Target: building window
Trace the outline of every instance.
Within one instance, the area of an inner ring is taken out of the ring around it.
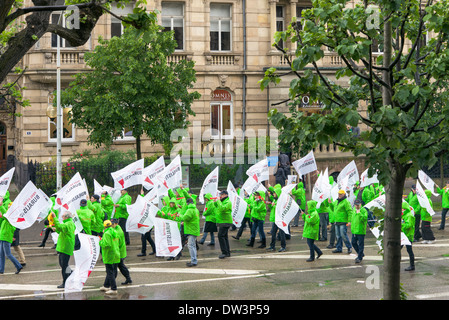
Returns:
[[[372,39],[372,53],[383,53],[383,43],[379,43],[377,39]]]
[[[219,89],[214,91],[212,95],[211,110],[211,138],[227,138],[232,137],[233,131],[233,110],[232,97],[231,93],[225,90]]]
[[[231,30],[232,23],[231,4],[223,4],[211,3],[210,10],[210,51],[231,51],[231,41],[232,37]]]
[[[177,43],[176,50],[184,50],[184,3],[178,2],[162,2],[162,27],[167,31],[174,31],[174,38]]]
[[[64,142],[75,141],[75,133],[74,124],[69,123],[69,114],[72,108],[70,107],[64,107],[63,109],[62,107],[63,115],[63,128],[62,141]],[[48,124],[49,142],[56,142],[57,140],[57,117],[53,117],[55,118],[47,118],[49,119]]]
[[[111,12],[120,17],[127,16],[127,15],[133,13],[134,3],[130,3],[126,4],[124,8],[118,8],[116,2],[115,2],[111,4]],[[115,36],[119,37],[123,34],[124,30],[124,28],[121,20],[113,16],[111,16],[111,24],[110,26],[111,38]]]
[[[53,13],[51,16],[51,23],[60,25],[64,27],[66,27],[67,20],[66,19],[63,14],[61,17],[61,13]],[[58,42],[58,35],[57,35],[53,33],[51,35],[51,44],[52,48],[57,48]],[[71,46],[68,41],[61,37],[59,37],[60,41],[60,48],[70,48]]]
[[[312,7],[301,6],[297,6],[296,8],[296,12],[297,22],[299,26],[300,30],[302,30],[303,26],[303,21],[302,12],[306,10],[311,8]]]
[[[279,32],[285,31],[285,7],[283,6],[276,6],[276,31]],[[284,44],[282,40],[281,39],[278,43],[278,46],[282,48],[284,48]]]

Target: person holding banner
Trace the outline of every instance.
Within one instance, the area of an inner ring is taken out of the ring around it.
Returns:
[[[402,218],[401,231],[405,234],[409,241],[411,245],[406,245],[406,249],[409,256],[410,264],[404,271],[411,271],[415,270],[414,255],[412,247],[412,243],[414,238],[415,228],[415,217],[412,212],[411,207],[407,202],[403,201],[402,204]]]
[[[183,221],[184,227],[184,235],[187,237],[189,253],[190,253],[191,261],[185,264],[189,267],[193,267],[198,265],[197,255],[196,240],[200,233],[199,212],[194,203],[194,200],[190,197],[186,199],[187,209],[184,214],[180,215],[180,220]]]
[[[107,191],[103,191],[101,195],[101,203],[100,201],[101,206],[104,211],[108,220],[112,218],[112,213],[114,209],[114,203],[112,198],[108,193]]]
[[[53,194],[50,198],[50,199],[52,202],[52,207],[48,215],[46,221],[45,219],[44,223],[47,227],[45,228],[45,232],[44,237],[41,243],[38,247],[45,247],[45,244],[49,236],[52,232],[54,232],[52,228],[53,226],[53,218],[51,214],[54,212],[57,216],[58,211],[54,209],[54,205],[56,200],[55,194]],[[56,244],[51,248],[54,249],[56,248]]]
[[[132,282],[130,275],[130,273],[124,262],[125,259],[127,255],[127,250],[125,242],[124,234],[121,228],[118,224],[118,219],[110,219],[112,225],[111,228],[113,228],[117,235],[117,237],[119,241],[120,261],[117,266],[122,275],[125,277],[125,282],[121,283],[123,285],[131,284]]]
[[[277,226],[275,222],[276,204],[278,199],[281,192],[279,184],[273,187],[269,186],[270,200],[269,206],[270,208],[270,215],[269,220],[272,224],[271,233],[271,241],[270,246],[266,249],[270,251],[275,251],[275,245],[277,236],[279,230],[279,238],[281,243],[281,247],[278,252],[282,252],[286,250],[286,239],[285,232]]]
[[[216,215],[216,222],[218,229],[218,238],[221,251],[221,255],[219,255],[219,259],[230,257],[231,253],[229,243],[228,234],[229,228],[233,225],[232,216],[232,204],[229,199],[227,191],[224,190],[220,192],[220,199],[216,201],[215,205],[216,207],[215,213]]]
[[[23,267],[17,259],[12,255],[11,250],[11,244],[14,239],[14,233],[16,228],[10,224],[7,218],[3,216],[7,211],[11,202],[3,202],[3,198],[1,198],[0,203],[0,274],[4,274],[5,267],[6,257],[13,263],[17,270],[15,274],[19,273]]]
[[[310,262],[315,261],[315,251],[317,254],[317,259],[324,253],[317,247],[315,243],[318,239],[319,231],[319,223],[320,221],[318,213],[316,209],[317,202],[313,200],[309,200],[307,203],[307,209],[308,207],[307,213],[303,212],[302,217],[304,221],[303,237],[306,238],[310,253],[310,257],[305,261]]]
[[[367,210],[361,206],[361,202],[358,198],[354,201],[355,205],[351,219],[350,228],[351,226],[352,240],[352,245],[357,253],[357,258],[355,259],[355,263],[360,263],[364,256],[364,241],[365,239],[368,214]]]
[[[99,236],[101,237],[103,230],[103,222],[105,219],[105,214],[103,209],[100,203],[100,196],[95,194],[93,196],[92,194],[90,201],[88,201],[88,208],[93,212],[94,216],[94,221],[92,222],[91,229],[92,235]]]
[[[242,188],[241,187],[238,191],[238,195],[241,196],[242,191],[243,192],[245,196],[243,198],[247,205],[246,211],[243,219],[239,229],[236,235],[231,237],[235,239],[239,240],[247,224],[250,230],[252,229],[251,214],[251,207],[254,200],[254,196],[253,195],[249,196],[248,195],[247,191]]]
[[[449,180],[446,184],[446,186],[441,189],[442,188],[437,187],[436,189],[437,193],[441,195],[442,197],[442,204],[441,221],[440,225],[438,229],[439,230],[444,230],[445,226],[446,215],[449,210]]]
[[[416,185],[412,185],[411,190],[406,199],[408,203],[413,209],[415,213],[415,227],[414,242],[418,242],[422,237],[420,230],[421,221],[421,217],[420,213],[421,209],[416,191]]]
[[[212,198],[213,198],[211,194],[207,193],[204,197],[205,201],[206,199],[206,204],[203,213],[204,218],[205,216],[205,223],[203,229],[203,237],[201,238],[199,242],[200,244],[204,244],[205,241],[208,234],[210,234],[210,242],[207,246],[214,246],[215,244],[215,238],[214,233],[218,231],[217,228],[216,224],[215,209],[215,203]]]
[[[352,212],[352,208],[350,203],[346,196],[345,190],[338,190],[338,196],[337,203],[334,210],[335,223],[336,239],[337,237],[336,249],[332,253],[341,253],[342,251],[343,241],[348,249],[348,254],[352,253],[352,247],[347,234],[347,225],[351,220]]]
[[[63,280],[62,284],[57,287],[60,288],[64,288],[66,280],[70,276],[71,272],[69,266],[69,262],[70,258],[73,254],[74,249],[75,245],[75,231],[76,227],[72,219],[72,214],[68,211],[62,212],[62,223],[60,223],[54,212],[51,213],[53,218],[54,224],[54,229],[58,234],[58,239],[57,243],[56,250],[59,254],[59,264],[61,268],[62,276]]]
[[[301,212],[304,212],[306,208],[306,195],[303,182],[301,180],[297,185],[292,191],[292,194],[297,204],[299,205],[300,209],[296,215],[295,215],[292,227],[298,227],[299,225],[299,219]]]
[[[261,238],[261,244],[258,248],[266,248],[266,237],[263,228],[265,219],[267,212],[265,200],[265,192],[260,190],[259,190],[255,196],[255,200],[251,209],[251,218],[253,222],[251,233],[251,237],[249,243],[245,245],[248,246],[253,247],[255,242],[256,232],[258,231]]]
[[[118,237],[116,232],[114,228],[112,228],[112,224],[110,220],[105,220],[104,225],[105,229],[102,237],[99,243],[102,250],[102,257],[106,270],[106,275],[104,283],[100,290],[105,292],[105,294],[110,295],[117,295],[117,287],[116,282],[117,268],[120,261],[120,253]]]
[[[127,209],[126,205],[131,205],[132,203],[132,199],[131,197],[125,189],[121,189],[121,196],[117,202],[118,203],[114,204],[115,209],[115,213],[113,218],[115,218],[119,220],[119,224],[123,231],[124,232],[126,245],[130,245],[129,234],[126,230],[126,222],[129,215],[127,211]]]
[[[421,206],[420,214],[422,222],[421,225],[422,236],[423,240],[422,243],[427,244],[432,244],[435,239],[435,237],[431,229],[432,216],[430,214],[427,209]],[[432,193],[431,190],[425,190],[425,193],[427,197],[430,204],[430,207],[433,208],[433,204],[431,200]]]
[[[95,216],[93,212],[88,208],[87,200],[85,199],[81,199],[80,202],[80,207],[76,212],[80,220],[83,227],[83,231],[85,234],[92,235],[92,225],[95,224]]]

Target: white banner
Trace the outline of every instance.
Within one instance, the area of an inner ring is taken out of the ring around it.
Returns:
[[[51,207],[51,201],[45,196],[42,193],[31,181],[29,181],[14,200],[12,204],[4,215],[8,220],[10,224],[19,229],[23,230],[34,224],[41,213],[41,210],[45,208]]]
[[[288,193],[283,192],[280,196],[277,201],[275,213],[275,222],[278,227],[286,233],[284,234],[289,234],[288,227],[289,222],[291,221],[298,212],[299,208],[298,204],[294,200]]]
[[[287,185],[291,184],[295,184],[297,181],[297,175],[287,175]]]
[[[423,171],[421,170],[418,171],[418,176],[419,180],[426,189],[431,191],[434,196],[439,196],[439,194],[434,191],[435,182]]]
[[[49,198],[40,188],[39,190],[43,198],[45,198],[46,202],[46,206],[40,208],[40,212],[36,220],[37,222],[41,222],[42,220],[46,219],[53,205],[52,201]]]
[[[233,223],[236,227],[240,227],[246,212],[247,208],[247,204],[242,197],[241,197],[235,192],[235,188],[229,180],[227,189],[229,200],[231,201],[232,205],[232,215]]]
[[[436,213],[435,212],[431,206],[428,198],[424,190],[418,180],[416,183],[416,193],[420,206],[426,209],[428,213],[432,216]]]
[[[212,194],[213,196],[216,195],[218,188],[219,171],[219,167],[217,166],[213,171],[209,173],[209,174],[204,181],[198,197],[200,203],[204,205],[204,195],[208,193]]]
[[[401,232],[401,245],[411,245],[411,244],[404,232]],[[380,227],[373,227],[375,228],[370,228],[370,229],[375,237],[378,239],[380,235],[379,228]],[[376,242],[381,250],[382,248],[381,241],[379,240],[376,241]],[[382,237],[384,232],[381,233]]]
[[[327,167],[324,173],[325,174],[320,174],[313,188],[312,195],[312,200],[315,200],[317,203],[317,208],[320,208],[321,203],[330,197],[331,193],[331,188],[332,188],[329,182],[328,169]]]
[[[355,183],[359,181],[359,174],[354,160],[352,160],[339,174],[337,178],[338,183],[347,177],[348,179],[347,187],[351,192],[352,194],[352,187],[353,187]]]
[[[158,190],[159,196],[167,193],[168,189],[172,189],[173,190],[181,186],[182,182],[181,160],[179,155],[177,155],[170,164],[165,167],[165,169],[156,176],[157,182],[162,190]]]
[[[155,180],[157,175],[162,172],[165,168],[165,164],[163,155],[150,165],[144,168],[143,173],[143,179],[142,183],[143,187],[147,190],[150,190],[154,188],[157,184]]]
[[[83,287],[94,268],[98,259],[100,253],[99,238],[98,236],[94,236],[81,233],[79,233],[78,236],[80,243],[80,249],[74,251],[75,268],[67,279],[65,285],[64,292],[67,293],[74,292],[78,292],[82,291]]]
[[[15,167],[8,171],[0,177],[0,197],[4,197],[9,188],[9,187],[15,171]]]
[[[93,178],[94,188],[94,194],[101,196],[102,192],[105,191],[101,185],[94,179]]]
[[[377,176],[377,173],[372,176],[373,177],[368,177],[368,170],[370,169],[367,169],[361,174],[360,179],[360,188],[362,188],[370,185],[375,183],[379,183]]]
[[[136,232],[141,234],[145,234],[153,228],[154,224],[154,220],[159,209],[150,202],[146,201],[144,197],[138,196],[136,202],[131,205],[127,205],[127,211],[129,215],[126,222],[126,232]]]
[[[385,194],[382,194],[365,205],[364,207],[369,209],[374,208],[378,208],[382,210],[385,210],[386,201],[386,197]]]
[[[269,173],[268,160],[267,158],[265,159],[260,161],[250,167],[246,172],[248,176],[253,178],[256,182],[256,183],[260,183],[269,179]]]
[[[156,251],[156,256],[171,257],[175,257],[182,249],[182,245],[181,236],[180,232],[178,228],[178,223],[175,221],[159,218],[154,218],[154,231]]]
[[[132,186],[142,184],[143,171],[144,165],[144,159],[140,159],[130,164],[124,168],[117,171],[110,173],[114,181],[114,189],[125,189]]]
[[[317,170],[317,166],[314,155],[313,150],[312,150],[304,157],[300,159],[293,162],[292,164],[296,171],[300,177],[309,173]]]

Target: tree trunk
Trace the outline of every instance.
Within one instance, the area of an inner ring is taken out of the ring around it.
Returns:
[[[383,248],[384,248],[384,267],[383,294],[385,300],[400,300],[400,272],[401,248],[402,197],[406,174],[407,169],[403,166],[391,159],[388,166],[390,166],[391,178],[389,184],[385,187],[386,195],[386,203],[384,223]]]
[[[141,136],[137,136],[136,139],[136,148],[137,160],[138,160],[142,159],[141,146]]]

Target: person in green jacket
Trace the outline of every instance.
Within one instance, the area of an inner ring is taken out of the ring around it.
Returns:
[[[415,217],[411,209],[411,207],[407,202],[403,201],[402,204],[402,219],[401,230],[406,236],[410,242],[410,245],[406,245],[406,249],[409,256],[410,265],[404,271],[411,271],[415,270],[414,255],[412,247],[412,243],[414,238],[415,228]]]
[[[215,244],[215,238],[214,233],[218,231],[217,228],[216,224],[215,209],[215,203],[211,194],[207,193],[204,197],[206,201],[203,213],[203,215],[205,218],[205,222],[203,230],[203,236],[200,240],[199,242],[200,244],[204,244],[208,234],[210,234],[210,241],[208,245],[209,246],[214,246]]]
[[[15,274],[17,274],[21,271],[23,267],[17,259],[12,255],[11,250],[11,244],[13,241],[14,233],[16,228],[10,224],[7,218],[3,216],[7,211],[9,206],[9,202],[3,202],[4,199],[1,199],[0,202],[0,274],[4,274],[5,267],[6,257],[13,263],[16,268]]]
[[[80,207],[77,211],[76,209],[76,214],[77,214],[83,227],[83,232],[89,235],[92,235],[92,225],[95,224],[95,216],[93,212],[88,208],[87,200],[85,199],[81,199],[80,203]]]
[[[195,204],[193,199],[190,197],[186,199],[187,210],[179,217],[183,223],[184,227],[184,233],[187,237],[189,253],[190,253],[191,261],[185,264],[189,267],[192,267],[198,265],[196,242],[196,238],[200,235],[200,231],[199,212]]]
[[[100,289],[101,291],[105,291],[105,294],[112,295],[117,295],[117,287],[115,278],[117,273],[117,267],[120,262],[119,238],[114,228],[112,228],[112,224],[110,220],[105,220],[104,225],[105,229],[102,237],[99,243],[102,251],[102,259],[106,269],[106,277],[103,285]]]
[[[295,201],[296,201],[300,208],[295,216],[293,220],[293,227],[298,227],[299,225],[299,218],[302,212],[306,210],[306,195],[303,182],[301,180],[297,185],[292,191],[292,195]],[[329,177],[329,178],[331,182],[331,178],[333,183],[333,177]]]
[[[352,209],[350,202],[347,198],[344,190],[338,190],[338,196],[337,203],[334,208],[334,215],[336,226],[335,224],[336,238],[337,238],[336,249],[332,253],[341,253],[342,251],[343,241],[348,249],[348,254],[352,253],[352,247],[347,234],[347,224],[351,221]]]
[[[73,254],[74,249],[75,245],[75,231],[76,227],[72,219],[72,214],[67,211],[63,212],[61,217],[63,222],[61,224],[53,211],[52,215],[54,222],[54,229],[58,234],[58,238],[57,242],[56,251],[59,252],[59,264],[61,268],[63,283],[57,287],[59,288],[64,288],[66,280],[70,276],[71,272],[69,267],[69,262],[70,258]]]
[[[130,245],[129,234],[126,230],[126,224],[129,214],[128,214],[126,205],[131,205],[132,203],[132,199],[130,195],[128,194],[127,190],[123,189],[122,191],[121,189],[121,196],[117,202],[118,203],[114,204],[115,209],[115,213],[113,217],[119,220],[119,224],[123,231],[124,232],[126,245]]]
[[[422,236],[423,240],[422,243],[427,244],[432,244],[435,239],[435,237],[431,229],[432,216],[430,214],[424,207],[421,207],[420,214],[422,222],[421,225]],[[431,198],[432,194],[430,190],[425,190],[425,193],[429,201],[431,207],[433,208],[433,204]]]
[[[441,195],[442,197],[442,204],[441,221],[440,225],[438,229],[439,230],[444,230],[445,226],[446,215],[449,210],[449,182],[448,180],[445,187],[441,188],[437,187],[436,189],[437,193]]]
[[[120,261],[117,266],[122,275],[125,277],[125,281],[120,284],[125,285],[132,284],[132,279],[131,281],[130,273],[124,262],[124,261],[127,256],[127,250],[125,242],[124,234],[121,228],[118,224],[118,219],[110,219],[112,225],[111,228],[113,228],[116,233],[119,240]]]
[[[238,195],[242,197],[247,204],[247,208],[243,219],[238,231],[237,232],[236,236],[232,236],[233,239],[239,240],[247,224],[248,224],[250,230],[252,229],[251,214],[251,208],[254,198],[251,194],[249,197],[247,191],[241,188],[239,188],[238,193]]]
[[[221,251],[221,254],[219,255],[219,259],[223,259],[227,257],[230,257],[231,253],[229,244],[228,235],[229,228],[233,225],[232,214],[232,204],[228,197],[228,192],[224,190],[220,192],[220,199],[216,201],[215,206],[215,212],[216,220],[218,231],[218,238]]]
[[[414,209],[415,215],[415,227],[414,242],[418,242],[422,237],[422,235],[420,231],[421,220],[421,216],[420,214],[421,210],[421,206],[419,204],[418,198],[416,194],[416,185],[412,185],[411,190],[409,194],[406,199],[406,200],[410,206]]]
[[[273,187],[269,187],[270,199],[269,205],[270,213],[269,220],[272,224],[271,233],[271,241],[270,246],[266,249],[270,251],[275,251],[275,245],[277,236],[279,231],[279,238],[281,243],[281,247],[278,252],[282,252],[286,250],[286,237],[285,232],[276,225],[275,221],[275,217],[276,207],[277,201],[281,193],[281,185],[277,185]]]
[[[94,220],[91,225],[91,229],[92,235],[101,236],[103,231],[103,222],[105,219],[105,214],[104,210],[101,205],[100,200],[100,196],[96,194],[92,195],[90,201],[87,201],[87,207],[93,212],[94,216]]]
[[[307,203],[307,213],[303,212],[302,217],[304,221],[303,237],[307,239],[307,243],[309,247],[310,255],[309,259],[305,260],[308,262],[311,262],[315,260],[315,251],[317,254],[317,259],[322,255],[322,251],[316,246],[315,241],[317,241],[319,237],[319,226],[320,220],[319,215],[316,209],[317,202],[313,200],[309,200]]]
[[[357,198],[354,203],[355,204],[350,224],[352,236],[352,240],[351,242],[353,247],[357,253],[357,258],[355,259],[355,263],[360,263],[364,256],[364,241],[365,239],[368,214],[367,210],[363,207],[361,201]]]
[[[101,196],[101,201],[100,203],[103,209],[106,214],[106,216],[105,218],[109,220],[110,219],[112,218],[112,214],[114,207],[114,203],[112,198],[108,193],[107,191],[103,191],[102,195]]]
[[[261,238],[261,244],[258,248],[266,248],[266,237],[263,229],[266,216],[267,212],[265,200],[266,195],[264,191],[257,191],[255,196],[255,200],[251,209],[251,218],[253,223],[251,233],[251,237],[249,242],[247,246],[253,247],[255,242],[256,232],[258,231]]]

